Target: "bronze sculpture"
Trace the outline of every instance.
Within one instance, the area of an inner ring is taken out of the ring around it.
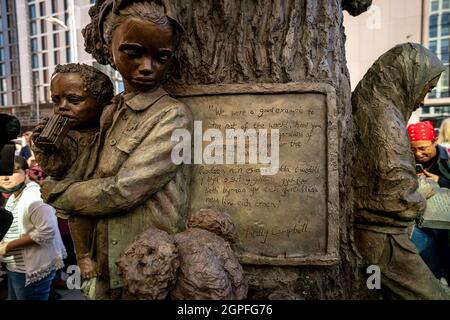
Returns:
[[[72,183],[61,195],[49,202],[61,212],[78,216],[94,217],[97,221],[92,255],[99,265],[99,275],[96,284],[95,299],[121,298],[122,284],[115,262],[122,251],[142,232],[152,226],[172,234],[185,228],[185,211],[187,206],[189,174],[188,168],[183,165],[175,165],[171,160],[171,133],[176,129],[191,130],[191,115],[188,107],[170,97],[160,84],[167,78],[179,40],[181,28],[169,6],[164,2],[128,2],[98,1],[90,11],[92,22],[85,28],[86,48],[101,63],[109,63],[120,72],[124,80],[125,92],[115,97],[102,113],[99,136],[86,169],[89,174],[83,182]]]
[[[343,9],[347,11],[353,16],[357,16],[366,11],[372,4],[372,0],[342,0],[342,5]]]
[[[46,180],[43,185],[43,195],[46,201],[52,201],[61,194],[73,183],[84,180],[87,174],[86,167],[90,161],[91,152],[97,138],[100,122],[100,116],[104,107],[109,104],[114,94],[113,85],[109,78],[103,73],[91,66],[78,64],[57,65],[52,77],[51,86],[51,93],[55,114],[49,121],[45,120],[35,128],[32,137],[34,143],[32,147],[35,153],[36,158],[42,167],[53,179]],[[91,258],[90,254],[95,226],[95,219],[80,217],[71,217],[69,224],[81,273],[84,278],[91,278],[97,275],[96,264]],[[66,135],[61,132],[57,140],[61,140],[60,144],[49,143],[42,139],[48,128],[52,131],[55,127],[53,121],[57,116],[60,121],[66,121],[70,130]],[[59,216],[65,215],[58,211]]]
[[[445,299],[449,297],[418,254],[417,250],[410,240],[408,233],[415,220],[421,216],[425,208],[425,199],[417,192],[418,184],[406,129],[406,124],[413,110],[419,107],[428,91],[436,84],[443,70],[443,65],[435,55],[421,45],[406,43],[395,47],[380,57],[372,66],[358,85],[352,96],[353,115],[356,134],[354,142],[356,150],[353,169],[355,200],[354,244],[366,263],[380,266],[382,275],[381,284],[397,297],[408,299]]]
[[[124,278],[125,284],[129,298],[146,299],[164,299],[170,295],[171,299],[204,300],[210,299],[217,300],[240,300],[245,298],[247,294],[247,285],[242,267],[230,246],[237,237],[235,228],[228,214],[211,209],[202,209],[191,215],[188,222],[188,229],[172,236],[163,231],[154,228],[150,228],[140,235],[136,241],[126,249],[118,260],[119,269]]]

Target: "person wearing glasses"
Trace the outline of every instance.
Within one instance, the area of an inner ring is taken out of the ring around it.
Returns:
[[[418,176],[424,176],[429,178],[438,183],[440,187],[448,188],[450,189],[450,154],[448,149],[438,144],[434,128],[432,122],[427,121],[414,124],[408,125],[408,134],[410,139],[411,149],[414,155],[417,164],[416,169]]]
[[[428,121],[409,125],[407,129],[410,140],[411,148],[415,158],[417,175],[425,177],[434,181],[442,188],[446,188],[450,189],[450,150],[438,144],[433,124]],[[411,240],[416,246],[422,258],[436,277],[447,286],[450,281],[450,259],[449,236],[449,231],[445,229],[436,229],[417,226],[414,230]]]

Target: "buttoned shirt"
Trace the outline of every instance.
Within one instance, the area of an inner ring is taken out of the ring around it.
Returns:
[[[177,129],[192,130],[192,115],[185,105],[169,96],[162,88],[152,92],[120,95],[114,98],[112,104],[106,107],[102,114],[98,142],[93,151],[90,162],[86,168],[87,180],[72,184],[53,204],[57,209],[70,213],[97,218],[95,251],[93,256],[101,267],[102,278],[110,280],[111,289],[122,286],[121,278],[117,274],[116,260],[122,251],[142,232],[152,226],[174,234],[184,228],[188,199],[189,168],[184,165],[175,165],[171,158],[172,149],[176,143],[171,140],[172,133]]]

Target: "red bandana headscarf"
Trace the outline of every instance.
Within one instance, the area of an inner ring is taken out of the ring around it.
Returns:
[[[433,125],[430,121],[424,121],[426,122],[421,122],[414,124],[412,124],[407,127],[408,135],[409,135],[410,141],[420,141],[424,140],[429,141],[434,141],[436,137]]]

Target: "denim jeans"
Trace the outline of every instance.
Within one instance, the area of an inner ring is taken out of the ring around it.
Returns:
[[[448,245],[448,230],[444,230],[425,228],[415,228],[411,240],[416,246],[422,258],[438,280],[442,277],[448,277],[449,267],[450,251]]]
[[[52,281],[55,276],[56,271],[53,271],[46,277],[42,279],[27,286],[25,286],[25,273],[21,273],[13,272],[8,271],[8,300],[48,300]]]

